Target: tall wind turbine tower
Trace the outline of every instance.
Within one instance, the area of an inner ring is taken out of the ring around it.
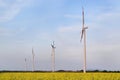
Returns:
[[[25,71],[27,71],[27,59],[25,57]]]
[[[82,6],[82,29],[81,40],[81,42],[83,38],[84,40],[84,63],[83,72],[86,73],[86,29],[88,29],[88,27],[85,27],[84,23],[85,25],[84,20],[84,8]]]
[[[35,71],[35,56],[33,48],[32,49],[32,56],[33,60],[32,67],[32,71]]]
[[[55,70],[55,47],[56,49],[54,42],[54,40],[52,45],[51,43],[52,51],[52,55],[51,53],[52,61],[52,72],[56,71]]]

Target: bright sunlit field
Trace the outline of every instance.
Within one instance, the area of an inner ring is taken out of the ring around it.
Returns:
[[[29,72],[25,73],[19,72],[15,73],[17,72],[12,73],[14,72],[10,73],[12,72],[8,73],[0,73],[0,80],[120,80],[120,73],[85,73],[87,74],[81,73],[76,73],[68,72],[64,73],[66,72],[62,72],[58,73],[60,72],[52,73],[41,73],[35,72],[33,73]]]

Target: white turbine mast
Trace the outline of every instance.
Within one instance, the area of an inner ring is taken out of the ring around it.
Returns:
[[[51,43],[52,51],[51,55],[52,61],[52,72],[55,72],[55,47],[56,49],[54,42],[54,40],[52,44]]]
[[[27,71],[27,59],[25,57],[25,71]]]
[[[34,51],[32,46],[32,61],[33,59],[32,67],[32,71],[35,71],[35,56]]]
[[[84,40],[84,61],[83,72],[86,73],[86,29],[88,29],[88,27],[85,27],[84,16],[84,8],[82,6],[82,27],[81,40],[80,40],[81,42],[83,38]]]

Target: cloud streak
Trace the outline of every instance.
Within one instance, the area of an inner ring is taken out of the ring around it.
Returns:
[[[16,0],[12,2],[11,0],[12,3],[5,1],[1,0],[2,3],[0,3],[2,5],[0,7],[2,11],[1,10],[0,18],[0,22],[4,22],[9,21],[15,18],[21,11],[26,5],[28,5],[31,0],[30,1],[28,0]]]

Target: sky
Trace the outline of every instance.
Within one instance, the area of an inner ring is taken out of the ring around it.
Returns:
[[[32,47],[33,47],[35,55],[35,69],[38,70],[51,70],[51,50],[52,52],[51,45],[52,41],[55,41],[55,45],[56,47],[55,51],[56,63],[56,70],[79,70],[83,69],[83,43],[80,42],[80,38],[82,25],[82,6],[84,6],[85,18],[85,26],[88,26],[87,33],[87,70],[97,70],[95,69],[104,70],[120,70],[120,62],[119,64],[120,58],[120,30],[120,26],[119,28],[120,22],[119,23],[120,15],[120,0],[0,0],[0,70],[25,70],[25,57],[27,61],[27,70],[32,70]]]

